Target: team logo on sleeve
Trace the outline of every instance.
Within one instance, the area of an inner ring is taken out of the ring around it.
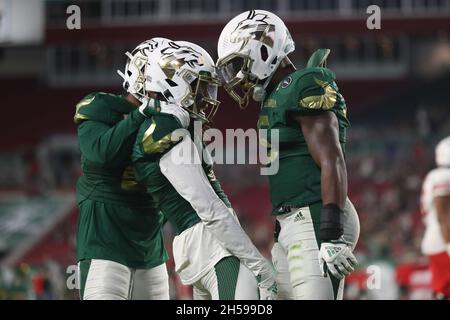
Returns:
[[[292,78],[293,77],[289,76],[288,77],[283,80],[282,80],[281,84],[281,88],[284,89],[288,87],[292,82]]]

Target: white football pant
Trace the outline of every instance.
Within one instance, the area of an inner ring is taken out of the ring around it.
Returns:
[[[319,204],[297,209],[285,214],[277,216],[281,228],[278,240],[274,245],[272,249],[272,260],[277,273],[278,299],[292,299],[299,300],[303,299],[312,300],[320,300],[343,299],[343,294],[344,280],[340,281],[329,275],[323,278],[319,265],[318,256],[319,248],[316,233],[319,227],[318,221],[315,221],[315,231],[313,220],[320,215],[321,204]],[[344,239],[351,244],[353,250],[356,245],[359,235],[360,228],[357,213],[352,203],[348,198],[344,210]]]
[[[168,275],[166,265],[162,264],[156,267],[147,269],[133,269],[119,263],[113,261],[97,259],[91,259],[90,264],[85,283],[84,288],[83,300],[126,300],[130,299],[137,300],[169,300],[169,290]]]

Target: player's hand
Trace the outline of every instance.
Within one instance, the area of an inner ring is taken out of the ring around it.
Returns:
[[[338,279],[341,279],[350,274],[354,270],[357,265],[357,261],[351,250],[351,247],[346,243],[342,237],[337,240],[333,240],[326,242],[322,242],[319,252],[319,260],[320,268],[324,277],[328,276],[327,275],[328,269],[332,275]]]
[[[185,129],[188,127],[190,122],[190,115],[182,106],[171,103],[150,98],[150,99],[145,100],[145,102],[139,107],[139,111],[145,116],[149,118],[159,113],[171,114],[177,118]]]
[[[277,300],[277,285],[275,280],[275,276],[274,272],[272,268],[268,268],[267,271],[262,272],[257,278],[260,297],[260,300]]]
[[[161,112],[161,107],[162,103],[158,100],[151,98],[145,98],[139,108],[139,112],[143,115],[147,117],[150,117],[155,114]]]

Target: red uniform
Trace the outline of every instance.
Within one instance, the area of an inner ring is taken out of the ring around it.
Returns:
[[[435,294],[442,295],[450,299],[450,258],[447,249],[447,245],[442,235],[441,227],[438,220],[436,208],[434,204],[434,198],[441,196],[450,196],[450,168],[446,167],[441,167],[431,171],[427,176],[423,184],[421,203],[424,214],[424,221],[426,228],[422,244],[422,252],[428,256],[430,268],[432,275],[432,287]]]

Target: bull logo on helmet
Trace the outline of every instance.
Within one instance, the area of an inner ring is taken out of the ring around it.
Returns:
[[[192,48],[185,46],[181,46],[173,42],[169,42],[168,46],[160,51],[162,55],[159,64],[165,75],[170,79],[174,76],[175,72],[181,68],[185,64],[192,68],[204,65],[204,60],[202,54],[198,52]]]
[[[254,39],[262,42],[270,47],[273,47],[273,41],[274,43],[273,35],[271,36],[268,34],[273,34],[275,30],[275,26],[273,24],[269,24],[266,20],[269,19],[269,15],[262,13],[256,13],[253,9],[244,20],[240,21],[237,25],[235,29],[230,35],[230,42],[235,43],[243,42],[243,48],[250,39]]]

